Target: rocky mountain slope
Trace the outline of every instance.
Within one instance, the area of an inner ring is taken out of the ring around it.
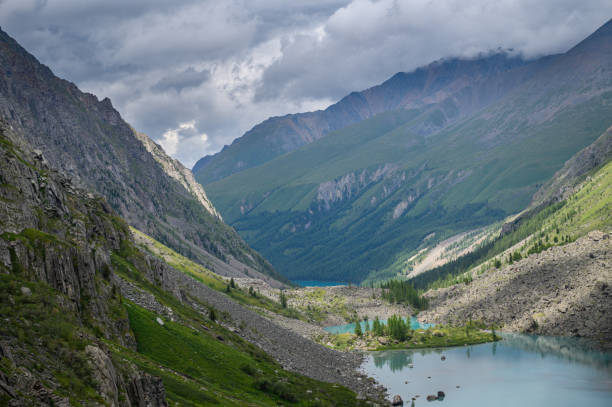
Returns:
[[[214,216],[222,220],[222,218],[208,198],[201,184],[197,183],[191,171],[185,167],[177,160],[167,155],[163,149],[146,135],[135,131],[134,134],[143,144],[147,150],[162,167],[167,175],[179,182],[182,186],[194,196],[206,210]]]
[[[589,172],[602,166],[612,159],[612,127],[609,127],[595,142],[579,152],[566,162],[562,168],[545,184],[536,192],[533,199],[532,206],[536,206],[551,202],[562,200],[570,196],[578,185]]]
[[[344,355],[320,346],[274,324],[226,296],[141,250],[135,245],[129,227],[102,198],[78,188],[70,179],[52,169],[41,151],[33,151],[17,129],[2,121],[0,129],[0,319],[0,404],[11,406],[165,406],[179,403],[183,405],[253,405],[270,406],[285,402],[306,406],[314,396],[324,405],[363,406],[367,403],[356,398],[356,394],[341,385],[347,385],[364,396],[380,400],[381,392],[355,370],[361,360],[355,355]]]
[[[464,77],[459,69],[456,83],[451,75],[432,88],[439,97],[408,102],[399,109],[386,111],[333,132],[296,150],[207,185],[207,193],[228,222],[232,225],[281,272],[293,278],[359,281],[386,278],[405,272],[408,265],[401,259],[409,259],[425,246],[433,245],[459,233],[489,225],[521,211],[528,206],[534,193],[577,152],[594,142],[612,123],[612,22],[608,22],[593,34],[565,53],[493,70],[462,87]]]
[[[224,224],[200,187],[196,186],[189,171],[167,157],[161,149],[133,130],[113,107],[109,99],[99,100],[93,95],[81,92],[74,84],[58,78],[4,32],[0,33],[0,112],[3,118],[22,133],[33,147],[42,151],[51,164],[74,179],[77,184],[99,193],[106,198],[111,207],[132,224],[182,253],[203,263],[222,274],[243,274],[246,269],[252,274],[262,274],[280,278],[260,255],[248,247],[233,229]]]
[[[3,323],[0,329],[0,401],[12,406],[52,405],[67,406],[70,399],[96,399],[109,405],[138,405],[167,406],[162,382],[128,363],[118,365],[111,358],[103,340],[109,340],[134,351],[136,344],[127,316],[122,310],[118,287],[113,278],[111,255],[129,235],[129,229],[112,211],[105,201],[73,186],[71,180],[51,170],[42,154],[29,150],[5,121],[0,126],[0,187],[2,191],[0,202],[0,306]]]
[[[420,316],[427,322],[462,324],[471,319],[483,321],[487,324],[497,324],[507,330],[557,336],[578,336],[593,339],[603,346],[612,347],[610,340],[612,335],[612,242],[608,233],[592,232],[588,236],[563,246],[559,246],[528,257],[504,268],[500,271],[488,273],[476,278],[467,285],[461,284],[428,292],[431,309]]]

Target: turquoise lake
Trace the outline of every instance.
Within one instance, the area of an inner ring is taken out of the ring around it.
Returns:
[[[441,390],[447,395],[441,404],[451,407],[509,406],[518,407],[565,406],[612,407],[612,354],[591,350],[581,341],[568,338],[545,337],[503,333],[503,339],[496,343],[441,349],[415,350],[399,350],[372,352],[368,354],[362,368],[365,373],[375,378],[388,389],[391,397],[399,393],[407,406],[411,406],[411,397],[416,397],[415,406],[428,405],[427,395],[434,394]],[[440,360],[442,355],[446,357],[445,361]]]
[[[332,326],[324,328],[327,332],[334,334],[347,333],[354,333],[355,327],[355,323],[349,323],[351,324]],[[429,324],[421,323],[414,317],[410,317],[410,321],[411,329],[426,329],[433,325]],[[365,322],[361,321],[361,326],[362,330],[365,330]],[[367,321],[371,329],[373,320]],[[379,321],[386,323],[387,319]]]
[[[323,281],[315,280],[293,280],[295,281],[291,281],[301,287],[325,287],[336,286],[349,285],[345,282]]]

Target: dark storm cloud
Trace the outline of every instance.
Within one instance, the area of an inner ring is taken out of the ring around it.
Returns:
[[[499,48],[513,48],[527,57],[563,51],[587,35],[612,16],[612,3],[608,1],[543,0],[538,2],[523,0],[300,0],[229,0],[225,1],[167,0],[0,0],[0,25],[57,74],[102,97],[109,96],[125,118],[134,126],[160,142],[168,151],[188,165],[207,153],[216,151],[268,116],[321,108],[350,92],[377,84],[398,71],[408,71],[442,57],[469,56]]]
[[[182,91],[184,89],[197,87],[210,78],[210,72],[206,70],[200,71],[195,70],[192,66],[179,73],[164,77],[157,82],[151,89],[158,92],[163,92],[172,89],[178,92]]]

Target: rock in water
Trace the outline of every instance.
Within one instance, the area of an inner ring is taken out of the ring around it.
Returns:
[[[439,400],[443,400],[445,397],[445,393],[442,391],[438,391],[437,394],[437,396]]]
[[[446,358],[443,354],[443,356],[441,356],[441,360],[444,361],[446,360]]]
[[[438,399],[439,398],[435,395],[428,395],[427,397],[427,401],[434,401]]]
[[[395,395],[392,401],[392,405],[395,406],[403,406],[403,401],[400,395]]]

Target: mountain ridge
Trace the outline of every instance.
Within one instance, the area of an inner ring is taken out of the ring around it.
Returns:
[[[610,126],[612,87],[611,29],[609,23],[566,53],[548,56],[503,72],[437,103],[385,112],[347,127],[258,166],[237,173],[207,185],[207,192],[226,220],[236,227],[246,240],[263,253],[278,269],[294,278],[342,279],[351,275],[358,281],[368,273],[389,277],[403,271],[401,264],[428,239],[443,240],[458,233],[490,224],[522,210],[530,203],[532,195],[575,153],[590,144]],[[472,110],[474,96],[485,105]],[[490,98],[486,96],[492,89],[500,91]],[[466,116],[456,115],[463,108]]]
[[[323,110],[272,117],[257,125],[215,155],[205,157],[198,161],[192,169],[198,181],[204,185],[248,168],[259,165],[276,156],[293,151],[334,131],[383,112],[400,108],[408,108],[436,102],[450,95],[439,93],[440,82],[444,83],[449,71],[458,70],[463,75],[454,81],[455,92],[459,92],[479,80],[480,77],[527,63],[520,58],[501,53],[493,54],[481,59],[466,59],[454,58],[438,61],[409,73],[399,72],[384,82],[359,92],[352,92],[340,100]],[[234,168],[229,168],[225,163],[233,152],[240,158]],[[242,150],[254,147],[255,142],[264,143],[266,148],[257,149],[257,155]],[[254,161],[244,161],[246,155]],[[419,95],[423,100],[419,101]],[[218,165],[218,169],[212,169]]]
[[[265,280],[282,279],[260,255],[246,245],[233,229],[222,222],[211,205],[207,208],[204,192],[197,187],[189,189],[185,176],[189,176],[187,168],[182,170],[159,148],[155,148],[144,138],[139,139],[135,132],[121,117],[107,97],[99,101],[96,96],[82,92],[72,83],[56,77],[49,68],[41,64],[6,33],[0,30],[0,68],[5,73],[0,78],[0,114],[23,133],[33,148],[41,150],[52,165],[67,174],[80,184],[105,196],[112,207],[131,224],[186,255],[210,267],[220,274],[242,276],[246,271]],[[164,163],[175,169],[176,178],[169,175]]]

